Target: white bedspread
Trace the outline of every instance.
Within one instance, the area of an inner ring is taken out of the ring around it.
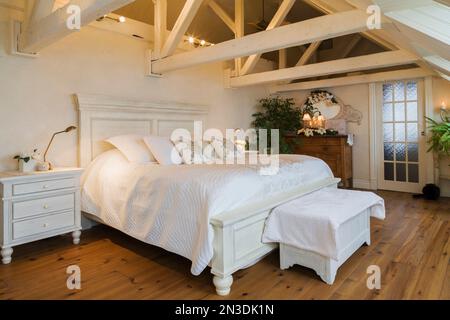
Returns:
[[[295,155],[280,156],[280,169],[278,175],[266,176],[258,174],[259,167],[247,165],[195,165],[163,166],[156,164],[130,164],[118,150],[111,150],[97,157],[86,170],[82,178],[82,210],[100,217],[105,223],[149,244],[156,245],[190,259],[192,263],[191,272],[195,275],[200,274],[213,258],[213,229],[209,222],[210,218],[218,214],[293,188],[297,186],[326,179],[333,176],[328,166],[321,160],[307,156]]]
[[[287,244],[302,249],[312,251],[337,260],[339,259],[339,253],[344,249],[340,245],[337,231],[341,225],[366,209],[370,208],[371,216],[380,219],[385,219],[385,211],[384,200],[377,195],[371,192],[356,191],[331,188],[325,188],[293,200],[277,207],[273,210],[266,221],[265,229],[263,235],[263,242],[267,243],[274,242]]]

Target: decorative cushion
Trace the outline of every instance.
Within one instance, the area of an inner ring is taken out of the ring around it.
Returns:
[[[149,149],[145,144],[143,140],[143,135],[129,134],[127,135],[122,135],[109,138],[105,140],[107,142],[111,144],[115,147],[122,152],[122,153],[130,162],[137,163],[144,163],[157,161]]]
[[[172,142],[168,137],[152,136],[144,136],[144,141],[147,146],[153,154],[157,161],[162,165],[170,165],[174,164],[178,165],[182,163],[183,161],[175,146]]]

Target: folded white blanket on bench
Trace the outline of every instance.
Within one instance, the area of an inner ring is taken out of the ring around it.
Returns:
[[[380,219],[385,219],[385,213],[384,200],[377,195],[371,192],[366,192],[340,189],[326,188],[293,200],[274,209],[267,219],[262,240],[265,243],[274,242],[288,244],[304,250],[309,250],[337,260],[339,252],[345,248],[340,248],[337,235],[337,231],[342,224],[369,208],[371,216]]]

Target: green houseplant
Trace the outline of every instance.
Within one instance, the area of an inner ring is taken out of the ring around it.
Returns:
[[[268,146],[270,149],[270,129],[279,129],[279,135],[280,139],[279,144],[279,149],[280,153],[293,153],[294,146],[288,142],[285,136],[288,133],[293,133],[295,134],[301,125],[300,120],[301,114],[301,110],[295,106],[294,100],[291,98],[270,97],[259,100],[259,102],[261,111],[253,114],[254,120],[251,125],[256,129],[268,129]]]
[[[430,145],[428,151],[433,151],[440,155],[450,155],[450,118],[445,108],[441,108],[441,122],[439,122],[427,117],[428,128],[431,132],[431,136],[428,142]]]

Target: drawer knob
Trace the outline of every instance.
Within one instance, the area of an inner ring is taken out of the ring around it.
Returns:
[[[45,228],[46,228],[50,225],[48,223],[44,223],[43,226]]]
[[[48,209],[49,207],[49,205],[48,204],[44,204],[43,207],[44,209]]]

